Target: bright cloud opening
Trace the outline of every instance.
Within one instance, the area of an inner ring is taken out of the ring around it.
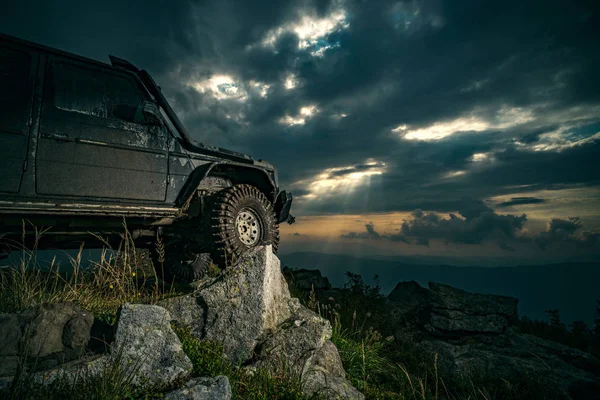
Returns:
[[[441,178],[444,179],[450,179],[459,177],[467,174],[467,171],[461,170],[457,170],[459,171],[453,171],[443,174]]]
[[[252,80],[249,83],[250,87],[255,91],[262,97],[267,97],[268,91],[269,90],[271,86],[270,85],[265,83]]]
[[[329,15],[322,18],[318,18],[311,12],[306,12],[300,15],[297,20],[271,30],[266,35],[260,43],[263,47],[270,47],[274,48],[279,38],[286,33],[293,33],[299,38],[298,48],[301,50],[310,50],[313,56],[323,57],[326,50],[339,47],[339,43],[330,43],[325,40],[327,36],[335,32],[340,31],[349,27],[346,12],[341,9],[332,11]]]
[[[446,122],[437,122],[434,124],[427,127],[411,130],[407,125],[402,125],[392,130],[403,135],[404,139],[411,140],[420,140],[424,141],[439,140],[452,135],[458,132],[471,131],[475,131],[477,132],[486,130],[490,128],[490,123],[475,117],[471,117],[467,118],[460,118]]]
[[[284,81],[284,85],[287,90],[289,90],[293,89],[297,86],[298,82],[296,77],[294,74],[290,74]]]
[[[303,197],[310,199],[315,199],[321,196],[333,194],[339,194],[352,191],[361,186],[370,184],[370,179],[374,176],[382,175],[386,169],[386,163],[372,159],[368,159],[364,164],[358,165],[353,165],[331,168],[325,170],[321,173],[308,180],[297,182],[295,186],[306,187],[311,192]]]
[[[490,162],[494,160],[494,154],[491,152],[488,152],[484,153],[474,153],[470,160],[474,163],[481,163]]]
[[[504,107],[499,110],[494,117],[488,120],[476,116],[462,117],[453,120],[437,122],[431,125],[425,127],[414,129],[404,123],[391,130],[395,133],[399,133],[405,140],[416,140],[427,141],[440,140],[460,132],[480,132],[495,129],[506,129],[525,124],[535,119],[532,111],[514,107]]]
[[[333,118],[338,119],[342,119],[347,117],[349,115],[345,113],[340,113],[338,114],[334,114],[330,116]]]
[[[226,75],[213,75],[212,77],[204,81],[191,83],[191,86],[202,93],[211,93],[217,100],[231,99],[235,99],[243,101],[247,100],[247,93],[233,77]]]
[[[318,108],[314,105],[305,106],[299,109],[299,113],[295,116],[286,115],[278,121],[282,124],[291,126],[296,125],[301,125],[305,124],[307,120],[311,118],[319,112]]]

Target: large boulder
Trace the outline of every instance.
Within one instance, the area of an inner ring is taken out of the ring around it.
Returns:
[[[513,322],[517,320],[517,299],[511,297],[471,293],[442,284],[430,283],[429,286],[431,298],[431,308],[430,319],[425,327],[431,334],[443,336],[450,334],[463,335],[467,333],[501,333]]]
[[[166,309],[153,305],[126,303],[120,308],[114,341],[109,347],[109,353],[102,355],[98,355],[68,363],[62,364],[55,368],[42,371],[35,374],[31,377],[33,381],[42,384],[51,384],[58,379],[74,382],[82,377],[92,378],[107,373],[113,373],[116,366],[120,372],[133,386],[142,387],[148,386],[158,388],[168,387],[187,378],[192,372],[193,365],[183,350],[180,340],[170,326],[171,317]]]
[[[117,362],[126,369],[131,369],[126,373],[133,373],[133,385],[167,386],[186,377],[191,373],[193,366],[190,360],[184,352],[180,340],[170,326],[171,317],[166,309],[155,305],[135,304],[126,303],[121,309],[119,314],[115,340],[111,347],[110,362]]]
[[[275,368],[280,366],[282,355],[285,362],[299,374],[303,371],[307,359],[311,357],[315,351],[321,348],[332,337],[332,328],[330,323],[312,311],[300,305],[297,299],[292,299],[289,306],[293,311],[291,317],[284,321],[274,330],[267,333],[254,349],[254,358],[259,360],[254,366],[267,366]]]
[[[282,271],[288,283],[302,291],[311,291],[312,289],[320,291],[332,289],[328,278],[322,276],[320,270],[316,269],[293,269],[285,266]]]
[[[225,376],[218,376],[214,378],[205,377],[196,378],[189,381],[182,387],[165,394],[164,399],[167,400],[231,400],[232,396],[231,386],[227,377]]]
[[[600,393],[600,361],[590,354],[529,335],[519,334],[513,326],[517,319],[517,299],[509,297],[471,293],[441,284],[429,283],[429,289],[422,288],[414,282],[402,282],[387,296],[392,317],[391,322],[395,329],[395,336],[401,340],[412,340],[425,354],[438,355],[438,367],[442,373],[459,376],[464,375],[510,380],[517,376],[531,375],[574,395],[582,388],[596,388]]]
[[[297,299],[292,299],[289,304],[293,315],[286,320],[274,331],[268,333],[255,349],[254,362],[250,368],[262,367],[270,369],[275,374],[282,368],[288,371],[292,371],[301,378],[303,392],[310,396],[317,394],[329,399],[364,399],[363,395],[355,389],[347,379],[338,351],[334,344],[329,340],[332,335],[332,328],[330,322],[300,304]]]
[[[16,314],[0,314],[0,376],[13,376],[20,361],[27,360],[38,369],[51,368],[74,359],[80,358],[90,339],[90,333],[94,318],[90,313],[70,302],[34,306]]]
[[[322,347],[313,352],[311,356],[306,360],[302,373],[302,391],[310,396],[317,394],[323,396],[328,399],[332,399],[364,400],[364,395],[351,385],[347,378],[337,349],[333,343],[329,340],[324,343]]]
[[[304,392],[310,395],[319,392],[330,398],[362,399],[362,395],[351,386],[346,377],[336,348],[329,340],[333,332],[329,322],[301,305],[297,299],[292,299],[280,268],[279,260],[272,252],[271,246],[254,249],[217,278],[207,278],[195,284],[197,290],[192,294],[163,300],[159,304],[169,310],[174,322],[191,327],[191,333],[201,340],[209,340],[221,343],[224,348],[224,356],[235,365],[242,363],[249,369],[261,368],[278,369],[284,364],[302,378]]]
[[[264,246],[249,252],[234,265],[225,270],[223,274],[217,278],[204,280],[197,284],[197,291],[191,295],[170,299],[159,303],[170,311],[174,320],[192,327],[192,333],[202,339],[212,340],[223,344],[225,355],[234,365],[250,358],[259,338],[267,331],[274,329],[290,316],[288,302],[291,297],[286,283],[281,273],[279,259],[273,254],[271,246]]]

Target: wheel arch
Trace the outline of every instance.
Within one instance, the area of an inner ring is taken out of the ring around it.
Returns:
[[[197,167],[190,175],[186,184],[177,198],[176,205],[180,207],[184,205],[206,178],[213,177],[217,177],[229,179],[234,184],[249,184],[256,187],[273,203],[275,203],[277,192],[277,187],[275,182],[271,176],[263,169],[253,166],[236,164],[228,162],[215,162]]]

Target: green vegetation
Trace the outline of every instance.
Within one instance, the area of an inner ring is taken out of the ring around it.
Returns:
[[[138,389],[133,385],[133,380],[137,366],[126,368],[120,363],[121,357],[117,356],[115,361],[102,367],[98,373],[92,373],[88,370],[82,368],[74,377],[66,374],[58,374],[52,384],[41,384],[33,373],[28,372],[23,368],[16,373],[6,399],[15,400],[60,400],[64,399],[85,400],[147,399],[152,399],[161,396],[160,392],[161,388],[145,387]]]
[[[193,376],[214,376],[223,375],[228,376],[232,389],[234,399],[297,400],[310,399],[301,392],[300,377],[292,371],[283,365],[274,372],[264,369],[249,370],[239,366],[232,366],[222,357],[223,349],[221,344],[199,340],[190,333],[189,328],[174,326],[175,331],[181,340],[184,350],[194,365]]]
[[[71,301],[91,312],[97,319],[114,324],[119,306],[127,302],[152,304],[162,299],[185,293],[189,288],[165,283],[156,276],[155,270],[143,253],[135,248],[125,226],[125,237],[118,249],[105,248],[99,261],[93,263],[92,268],[83,268],[83,245],[76,257],[70,259],[70,272],[59,272],[60,266],[53,262],[47,270],[42,271],[37,261],[35,250],[20,249],[22,253],[18,265],[0,274],[0,312],[15,312],[38,304]],[[310,398],[301,392],[299,376],[283,366],[276,371],[261,369],[250,370],[229,365],[222,357],[222,346],[195,338],[186,327],[174,327],[182,342],[184,350],[193,363],[193,376],[210,376],[225,375],[229,378],[235,399],[258,399],[302,400]],[[7,397],[12,400],[78,399],[103,400],[161,398],[161,388],[151,388],[135,389],[131,382],[136,369],[124,370],[118,361],[108,366],[98,374],[83,373],[74,380],[60,375],[52,384],[43,385],[35,380],[35,374],[23,367],[14,378],[12,386]],[[212,265],[208,275],[215,276],[222,271]],[[23,366],[35,364],[36,360],[23,360]]]
[[[357,275],[348,272],[345,287],[335,291],[335,297],[315,292],[305,293],[290,285],[291,292],[307,306],[331,322],[333,329],[332,340],[337,347],[350,380],[369,399],[486,399],[542,399],[567,398],[564,394],[544,385],[537,376],[519,376],[509,381],[484,377],[450,378],[439,373],[437,354],[425,354],[413,343],[395,338],[388,323],[389,317],[378,283],[369,286]],[[0,274],[0,312],[14,312],[37,304],[71,301],[92,312],[96,318],[113,324],[118,309],[124,302],[153,303],[166,297],[181,294],[190,289],[162,283],[142,252],[135,249],[129,236],[125,233],[125,238],[119,248],[106,250],[91,269],[82,268],[81,250],[71,261],[71,273],[62,273],[54,262],[46,272],[37,267],[36,252],[23,250],[19,265]],[[222,348],[219,344],[199,340],[192,335],[187,327],[173,326],[181,341],[185,352],[193,362],[193,376],[228,376],[235,399],[309,399],[301,392],[300,376],[283,364],[276,370],[252,369],[231,365],[222,358]],[[160,397],[162,388],[133,389],[131,369],[127,374],[117,362],[108,366],[99,374],[79,376],[76,380],[59,377],[52,385],[42,386],[32,379],[34,375],[23,368],[16,376],[9,395],[9,399],[148,399]],[[578,321],[568,328],[560,322],[558,311],[549,311],[550,322],[532,321],[523,317],[519,322],[520,331],[597,353],[600,348],[600,302],[595,328],[591,329]],[[211,275],[221,272],[213,269]]]
[[[70,301],[91,312],[95,317],[108,322],[113,322],[119,307],[126,302],[151,304],[163,298],[176,295],[186,289],[172,285],[166,285],[159,280],[155,271],[146,254],[136,249],[125,225],[124,238],[116,250],[107,246],[102,252],[99,260],[91,262],[91,267],[85,268],[82,264],[83,244],[75,257],[70,257],[70,272],[61,272],[58,264],[53,261],[47,269],[42,270],[38,264],[36,246],[33,250],[19,249],[22,254],[18,264],[0,274],[0,312],[15,312],[38,304]],[[36,243],[42,233],[36,234]]]
[[[373,286],[366,284],[359,275],[348,272],[345,288],[322,294],[313,292],[301,294],[292,284],[291,291],[298,294],[303,303],[330,321],[333,328],[332,340],[338,349],[345,369],[352,384],[365,394],[367,399],[413,399],[418,400],[457,399],[562,399],[569,398],[565,394],[543,383],[540,376],[524,375],[516,376],[509,381],[487,377],[464,377],[460,379],[442,375],[438,368],[438,356],[434,354],[426,354],[413,343],[395,338],[391,330],[384,297],[381,293],[377,277]],[[329,295],[335,292],[335,298]]]
[[[597,302],[595,325],[593,329],[588,327],[583,321],[573,321],[568,328],[561,320],[559,310],[554,309],[546,310],[548,317],[548,321],[533,320],[526,317],[519,318],[518,327],[520,332],[532,335],[559,343],[591,353],[600,358],[600,301]]]

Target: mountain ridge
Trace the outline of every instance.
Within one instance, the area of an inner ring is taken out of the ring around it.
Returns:
[[[512,296],[519,299],[519,313],[530,318],[539,319],[546,319],[545,309],[559,309],[562,319],[568,324],[576,320],[582,320],[589,325],[593,322],[595,311],[596,301],[600,300],[600,263],[584,262],[560,262],[549,264],[539,264],[497,267],[465,266],[409,263],[395,259],[367,258],[344,255],[303,251],[279,255],[283,264],[293,268],[319,269],[331,282],[333,286],[342,286],[346,279],[346,270],[361,275],[366,282],[373,283],[373,275],[378,274],[382,292],[387,295],[399,282],[414,280],[425,287],[430,281],[449,285],[472,292]]]

